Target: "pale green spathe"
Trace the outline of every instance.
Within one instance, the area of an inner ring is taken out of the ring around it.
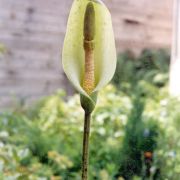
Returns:
[[[72,83],[79,93],[84,95],[91,99],[91,97],[86,93],[82,87],[83,77],[84,77],[85,55],[83,45],[83,30],[84,16],[87,3],[91,1],[89,0],[74,0],[70,13],[68,21],[62,56],[63,66],[65,72],[68,78]],[[95,60],[94,58],[95,64],[95,88],[93,92],[97,91],[107,84],[111,79],[115,71],[116,63],[116,51],[115,47],[114,36],[112,27],[111,16],[108,10],[104,4],[99,0],[91,0],[92,4],[93,3],[95,11],[95,39],[94,41],[95,45],[94,54]]]

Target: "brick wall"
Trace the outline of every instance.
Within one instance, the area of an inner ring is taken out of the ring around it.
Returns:
[[[0,41],[6,46],[7,50],[4,56],[0,56],[0,107],[9,107],[16,97],[30,102],[45,95],[50,94],[60,88],[64,88],[68,91],[71,91],[63,73],[60,61],[61,52],[66,26],[67,19],[72,0],[0,0]],[[109,8],[112,14],[116,42],[118,51],[121,52],[127,49],[131,49],[138,54],[144,47],[155,48],[163,47],[166,48],[170,48],[171,40],[172,1],[173,0],[105,0],[105,2]]]

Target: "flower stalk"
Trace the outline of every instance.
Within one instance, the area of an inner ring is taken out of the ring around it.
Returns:
[[[82,164],[82,180],[87,180],[88,178],[88,169],[89,153],[89,138],[90,128],[91,114],[89,113],[85,113],[84,120],[84,128],[83,143],[83,149]]]
[[[90,95],[95,87],[95,83],[94,66],[94,48],[95,44],[94,40],[95,34],[95,14],[94,7],[91,1],[87,5],[84,18],[84,32],[83,30],[84,37],[84,41],[85,61],[85,69],[83,83],[83,87],[86,92]],[[89,140],[90,126],[91,116],[91,112],[87,112],[86,108],[85,110],[84,108],[85,113],[84,120],[84,128],[83,143],[83,147],[82,166],[82,180],[87,180],[88,178],[88,170],[89,150]]]
[[[68,78],[80,95],[80,99],[81,105],[85,112],[84,119],[83,149],[82,164],[82,180],[88,180],[88,166],[89,146],[90,124],[91,119],[91,115],[96,105],[98,91],[108,83],[112,78],[115,71],[116,65],[116,51],[113,31],[112,26],[111,16],[109,12],[104,3],[100,0],[74,0],[70,13],[68,20],[62,55],[63,68]]]

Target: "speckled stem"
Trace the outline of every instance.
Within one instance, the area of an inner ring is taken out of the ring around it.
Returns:
[[[84,129],[83,144],[83,149],[82,164],[82,180],[88,180],[88,168],[89,152],[89,138],[90,128],[91,114],[87,114],[85,111],[84,122]]]

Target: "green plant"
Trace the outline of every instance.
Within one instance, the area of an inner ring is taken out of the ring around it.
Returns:
[[[32,110],[15,112],[1,115],[0,118],[0,126],[2,134],[0,132],[0,141],[3,142],[3,148],[0,148],[0,155],[3,151],[4,157],[9,157],[9,161],[6,161],[6,159],[0,158],[0,160],[3,164],[2,168],[0,172],[7,177],[15,177],[24,176],[24,178],[30,177],[38,179],[42,177],[48,179],[54,176],[60,177],[64,180],[69,178],[78,179],[81,177],[81,144],[79,143],[82,139],[83,125],[83,117],[78,117],[82,112],[80,105],[78,96],[71,97],[67,102],[63,101],[64,93],[60,91],[53,95],[45,98],[36,108],[36,111]],[[119,147],[121,144],[124,134],[124,127],[126,123],[128,115],[132,107],[131,101],[129,97],[121,93],[117,92],[113,86],[109,86],[99,93],[99,104],[95,110],[93,116],[91,136],[92,145],[90,147],[91,156],[89,170],[90,180],[95,178],[100,180],[106,177],[112,180],[118,169],[118,162],[116,161],[119,155]],[[15,149],[14,155],[10,152]],[[15,154],[19,154],[17,159]],[[24,155],[22,156],[22,151]]]
[[[179,104],[179,99],[170,98],[167,92],[166,79],[163,86],[158,85],[152,81],[142,78],[137,81],[135,88],[128,88],[133,86],[127,78],[120,92],[113,84],[108,86],[99,92],[98,101],[97,105],[92,116],[93,120],[91,123],[91,132],[90,136],[91,140],[90,152],[91,156],[89,166],[89,179],[106,180],[115,180],[118,173],[123,174],[124,170],[120,172],[120,167],[127,167],[127,163],[125,157],[133,164],[139,163],[140,169],[136,167],[137,171],[132,174],[131,179],[145,179],[147,167],[145,163],[144,156],[145,152],[151,152],[152,158],[150,175],[149,179],[170,179],[175,180],[179,178],[179,153],[180,155],[179,146]],[[77,180],[81,178],[81,145],[83,130],[83,117],[79,115],[83,113],[81,108],[78,95],[71,96],[65,101],[65,94],[61,89],[54,94],[46,97],[36,104],[27,108],[23,107],[14,108],[14,112],[5,112],[0,114],[0,179],[6,180],[31,179],[39,180],[60,179],[64,180],[71,179]],[[159,71],[153,78],[162,74],[164,75],[163,71]],[[143,72],[151,74],[151,70]],[[132,144],[137,147],[132,150]],[[126,62],[123,67],[126,69]],[[125,152],[130,155],[127,157]],[[124,91],[125,87],[128,93]],[[138,153],[137,157],[134,155]]]
[[[110,81],[114,73],[116,64],[116,53],[114,37],[112,28],[111,17],[109,12],[106,7],[101,1],[87,0],[75,0],[72,7],[69,17],[62,55],[63,68],[67,76],[76,89],[80,94],[81,105],[84,110],[84,125],[83,144],[82,167],[82,180],[88,180],[88,167],[89,145],[89,137],[90,129],[91,115],[96,105],[97,93],[100,89]]]
[[[164,95],[158,102],[160,103],[155,102],[151,102],[148,107],[149,111],[146,111],[145,116],[146,114],[146,118],[152,118],[159,122],[160,129],[159,131],[159,135],[157,141],[157,149],[155,150],[155,154],[154,169],[158,169],[158,173],[153,173],[160,179],[170,179],[175,180],[179,178],[180,172],[180,155],[179,157],[180,151],[179,130],[180,112],[179,114],[180,103],[179,99],[170,97],[169,98],[165,92]],[[153,108],[154,112],[151,112]]]
[[[158,87],[165,86],[167,82],[168,78],[169,66],[170,58],[167,51],[165,50],[159,49],[161,50],[155,51],[146,49],[142,51],[142,53],[137,57],[135,57],[131,51],[127,51],[119,55],[118,58],[116,70],[115,74],[113,78],[112,83],[116,85],[117,88],[119,88],[125,92],[131,93],[131,89],[136,89],[136,85],[141,81],[143,80],[149,83]]]
[[[133,179],[131,178],[135,175],[141,176],[142,166],[142,150],[141,145],[142,147],[144,125],[142,119],[142,115],[144,107],[144,103],[138,96],[134,99],[132,111],[129,116],[125,131],[125,136],[123,141],[123,145],[120,154],[120,166],[118,175],[128,180],[129,179]]]

